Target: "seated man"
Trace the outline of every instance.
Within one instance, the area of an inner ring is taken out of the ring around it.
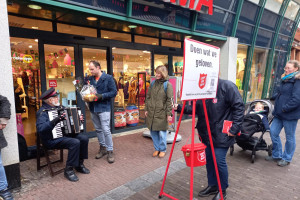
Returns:
[[[37,122],[36,120],[37,133],[39,134],[43,144],[46,148],[51,149],[68,149],[68,156],[66,164],[66,167],[64,171],[64,175],[69,181],[75,182],[79,180],[73,170],[73,166],[78,172],[85,174],[89,174],[90,172],[83,164],[84,159],[88,159],[88,144],[89,140],[87,136],[82,134],[79,134],[74,137],[62,137],[53,139],[52,132],[53,128],[61,121],[64,119],[64,116],[59,116],[50,121],[47,110],[60,106],[58,97],[58,93],[56,93],[54,88],[50,88],[50,89],[43,93],[40,98],[43,102],[42,106],[37,113]],[[79,119],[83,121],[83,116],[81,115]]]

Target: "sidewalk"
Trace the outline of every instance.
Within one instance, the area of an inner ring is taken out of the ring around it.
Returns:
[[[41,200],[46,199],[65,199],[63,200],[76,199],[119,200],[123,199],[136,200],[148,200],[157,199],[161,188],[162,181],[172,144],[168,145],[168,151],[165,159],[152,158],[153,148],[151,139],[142,137],[143,129],[126,135],[122,134],[115,135],[113,139],[115,148],[116,162],[109,165],[105,159],[94,159],[99,147],[98,143],[96,139],[91,139],[89,146],[89,158],[84,164],[90,169],[91,173],[87,175],[77,173],[79,177],[79,182],[73,183],[65,179],[63,173],[51,178],[47,167],[38,172],[36,170],[36,160],[31,160],[21,163],[22,188],[13,190],[15,199],[37,199]],[[276,163],[264,161],[264,157],[268,154],[264,151],[258,151],[255,163],[250,162],[251,155],[249,151],[243,152],[236,144],[233,156],[228,155],[229,174],[230,172],[229,180],[230,186],[228,190],[228,199],[240,199],[238,200],[248,199],[267,200],[300,199],[300,187],[299,183],[300,177],[300,148],[297,147],[293,162],[288,166],[283,168],[276,166]],[[190,168],[186,167],[182,152],[180,150],[190,135],[192,122],[190,120],[181,123],[180,132],[183,141],[176,143],[172,159],[172,163],[168,175],[164,190],[167,193],[179,199],[189,199],[189,190]],[[198,167],[194,169],[194,195],[195,199],[200,199],[197,196],[198,191],[206,186],[206,172],[205,167]],[[300,142],[300,125],[298,125],[296,137],[298,145]],[[266,136],[267,143],[270,144],[269,136]],[[57,167],[63,167],[63,165],[59,163]],[[201,199],[212,199],[212,197]],[[162,199],[168,199],[166,196]]]

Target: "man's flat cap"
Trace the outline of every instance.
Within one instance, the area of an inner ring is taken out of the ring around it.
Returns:
[[[60,94],[56,92],[55,89],[56,88],[51,87],[51,88],[44,92],[39,98],[41,100],[45,100],[51,97],[54,97]]]

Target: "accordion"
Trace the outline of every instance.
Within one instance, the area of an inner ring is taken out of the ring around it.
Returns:
[[[61,108],[48,110],[48,114],[50,121],[63,114],[65,114],[65,119],[56,125],[52,131],[53,140],[54,139],[62,137],[73,137],[78,134],[84,130],[83,124],[80,120],[81,110],[79,107],[73,107],[69,108]]]

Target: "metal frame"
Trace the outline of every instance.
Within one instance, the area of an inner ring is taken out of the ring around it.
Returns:
[[[296,32],[300,21],[300,9],[299,9],[296,16],[295,21],[293,28],[291,32],[292,32],[292,35],[289,42],[288,47],[288,51],[287,55],[286,60],[289,60],[290,58],[291,50],[295,35]]]

